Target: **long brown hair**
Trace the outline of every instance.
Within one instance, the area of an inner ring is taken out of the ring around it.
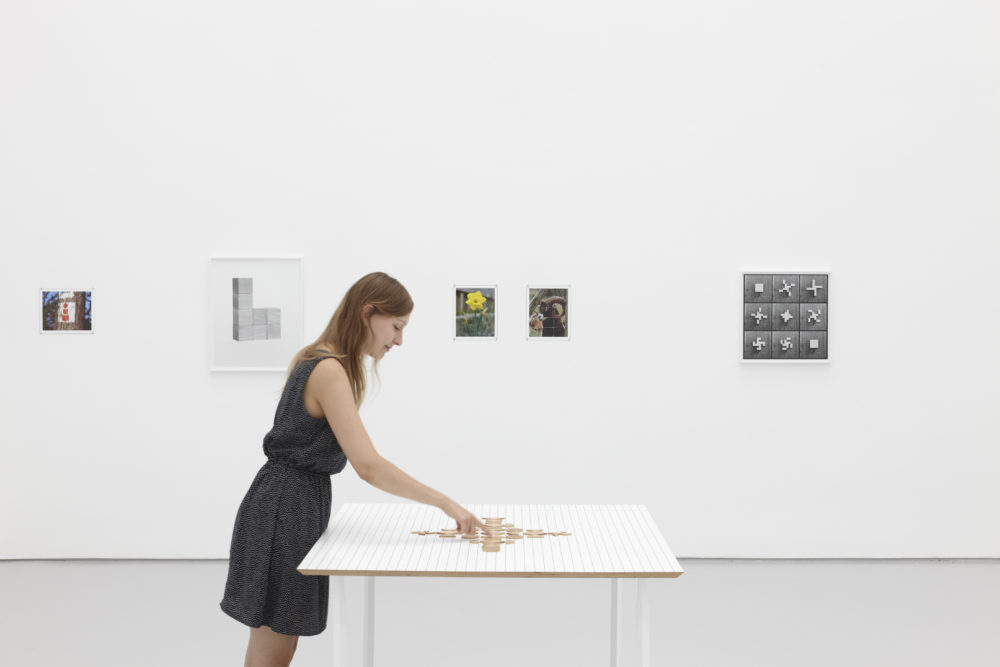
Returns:
[[[285,382],[298,364],[305,361],[332,356],[338,359],[345,369],[351,383],[356,406],[360,408],[365,396],[366,380],[363,364],[363,348],[368,338],[370,326],[363,318],[363,307],[370,304],[372,308],[369,315],[379,315],[401,317],[409,315],[413,309],[413,302],[408,292],[400,282],[383,272],[373,272],[364,276],[352,285],[347,291],[322,334],[312,343],[298,352],[290,363]],[[375,359],[373,369],[377,379],[379,359]],[[335,355],[320,348],[322,346],[336,351]]]

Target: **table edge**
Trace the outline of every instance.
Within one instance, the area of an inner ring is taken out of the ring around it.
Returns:
[[[447,571],[400,571],[378,570],[331,570],[297,569],[302,575],[327,576],[388,576],[463,577],[520,578],[676,578],[683,574],[683,570],[675,572],[524,572],[513,571],[499,572]]]

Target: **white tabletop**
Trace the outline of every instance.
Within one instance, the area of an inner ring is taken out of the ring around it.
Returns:
[[[353,503],[343,505],[330,521],[327,528],[297,568],[304,575],[529,577],[679,577],[683,571],[644,505],[524,505],[462,504],[479,517],[502,517],[507,530],[523,537],[503,541],[498,552],[484,551],[484,543],[458,537],[413,533],[456,528],[456,522],[436,507],[415,503]],[[532,538],[522,531],[544,530],[544,537]]]

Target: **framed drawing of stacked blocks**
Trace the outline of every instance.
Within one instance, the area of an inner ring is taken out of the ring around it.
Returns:
[[[209,269],[209,368],[213,371],[286,371],[288,363],[303,346],[304,330],[303,277],[301,257],[212,257]]]
[[[804,361],[827,362],[829,358],[829,305],[830,273],[826,271],[795,272],[787,271],[756,271],[743,273],[743,313],[742,360],[747,361],[800,362]]]

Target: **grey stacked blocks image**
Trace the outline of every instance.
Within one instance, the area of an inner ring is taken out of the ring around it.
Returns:
[[[280,339],[281,327],[280,308],[253,308],[253,278],[233,278],[233,339],[237,341],[268,340]]]
[[[829,274],[744,274],[743,323],[743,360],[778,360],[827,359],[828,335]]]

